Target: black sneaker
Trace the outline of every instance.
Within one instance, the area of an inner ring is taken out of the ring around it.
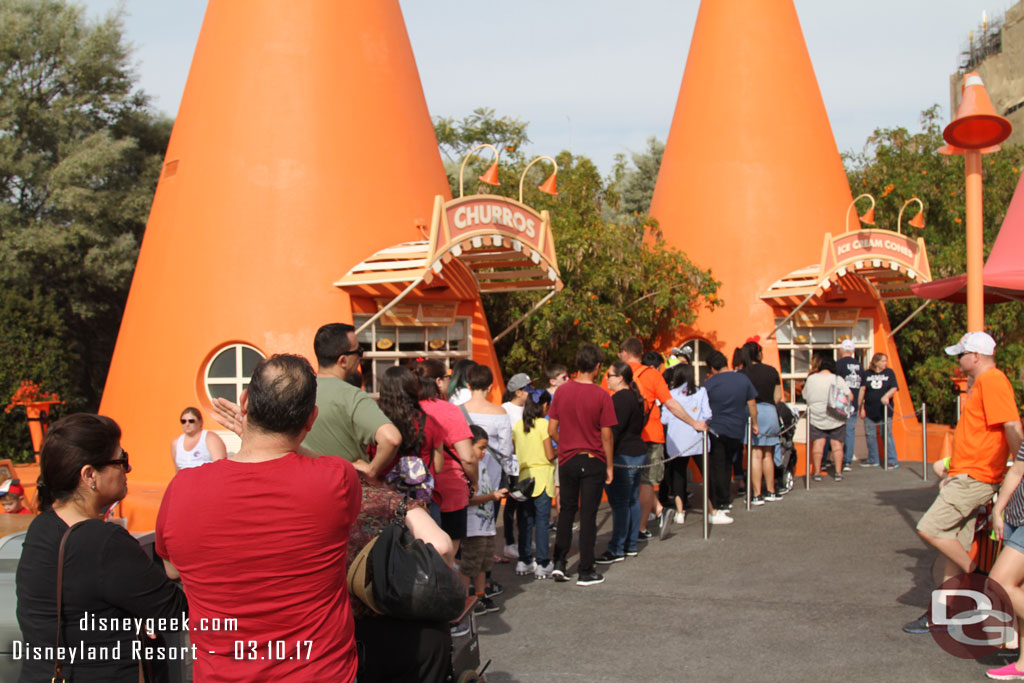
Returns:
[[[552,578],[557,582],[566,582],[570,580],[569,574],[568,574],[565,561],[555,561],[552,573]]]
[[[487,600],[503,593],[503,586],[497,582],[492,580],[486,584],[484,593]]]
[[[472,613],[476,616],[481,616],[491,612],[496,612],[500,609],[490,598],[486,597],[479,599],[474,608]]]
[[[635,550],[626,550],[625,552],[625,556],[628,557],[637,557],[638,555],[638,550],[634,549]]]
[[[903,627],[903,631],[910,634],[925,634],[930,632],[930,624],[928,612],[925,612],[921,617],[904,625]]]
[[[765,499],[761,495],[757,496],[753,496],[751,499],[751,506],[760,506],[765,504]]]
[[[653,535],[649,530],[643,529],[644,530],[639,530],[638,535],[638,540],[647,540],[652,539]]]
[[[581,571],[577,580],[577,585],[582,586],[586,586],[595,585],[603,582],[605,577],[593,570],[590,571]]]
[[[595,563],[606,565],[624,561],[626,555],[618,555],[614,554],[609,551],[607,551],[595,559]]]

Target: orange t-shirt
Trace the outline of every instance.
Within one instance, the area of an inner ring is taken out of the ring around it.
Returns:
[[[649,411],[649,416],[641,434],[641,439],[649,443],[665,443],[664,427],[660,417],[660,409],[656,402],[666,403],[672,397],[665,381],[661,374],[655,369],[633,361],[628,361],[633,373],[633,378],[644,400],[644,408],[645,412]],[[608,387],[607,376],[602,379],[601,387],[612,393]]]
[[[981,374],[967,392],[960,418],[955,431],[953,450],[949,471],[950,476],[965,474],[979,481],[990,483],[998,483],[1002,481],[1009,453],[1003,425],[1019,419],[1014,393],[1009,380],[1002,371],[993,368]]]

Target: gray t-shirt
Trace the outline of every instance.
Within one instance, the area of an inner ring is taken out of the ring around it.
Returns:
[[[318,377],[316,404],[319,414],[311,430],[302,442],[302,446],[318,454],[343,457],[350,461],[369,459],[366,453],[366,446],[375,442],[375,432],[382,426],[390,423],[377,404],[367,393],[343,380],[335,377]]]
[[[808,377],[804,385],[802,395],[807,404],[811,425],[822,430],[831,430],[846,424],[846,420],[840,420],[828,414],[827,406],[829,391],[832,385],[836,383],[843,392],[852,393],[843,378],[829,372],[819,372]]]

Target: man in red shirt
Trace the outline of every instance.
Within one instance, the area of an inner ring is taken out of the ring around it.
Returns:
[[[638,496],[641,507],[640,530],[639,535],[641,539],[649,539],[652,534],[646,529],[648,517],[655,505],[654,485],[660,483],[664,476],[664,457],[665,433],[660,414],[659,404],[678,418],[698,431],[707,431],[706,422],[695,421],[671,395],[665,380],[658,371],[641,363],[644,350],[641,340],[635,337],[628,337],[620,343],[619,358],[631,366],[635,382],[643,398],[648,419],[640,436],[648,445],[648,460],[641,474],[641,482]],[[608,390],[607,379],[603,379],[602,387]]]
[[[595,384],[603,357],[601,351],[594,344],[583,344],[578,349],[576,359],[578,374],[575,379],[562,385],[555,394],[548,415],[548,432],[552,440],[558,443],[558,468],[561,490],[561,506],[558,519],[552,577],[559,582],[568,582],[567,559],[572,543],[572,528],[577,509],[580,513],[579,553],[580,557],[577,585],[588,586],[601,583],[604,579],[595,569],[596,517],[604,485],[613,481],[613,428],[618,422],[610,395]]]
[[[178,473],[167,488],[157,520],[156,551],[179,571],[189,600],[191,637],[196,650],[195,679],[202,682],[354,680],[357,669],[354,629],[346,582],[345,559],[350,530],[361,505],[361,488],[354,466],[346,459],[297,452],[316,418],[316,375],[304,357],[279,354],[259,363],[241,399],[242,426],[240,451],[229,458]]]

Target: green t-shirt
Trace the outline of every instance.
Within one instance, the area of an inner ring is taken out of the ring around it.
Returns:
[[[367,393],[343,380],[335,377],[318,377],[316,404],[319,414],[311,430],[302,442],[302,446],[314,452],[324,455],[345,457],[348,461],[367,460],[366,446],[375,442],[375,433],[382,425],[390,423],[377,404]]]

